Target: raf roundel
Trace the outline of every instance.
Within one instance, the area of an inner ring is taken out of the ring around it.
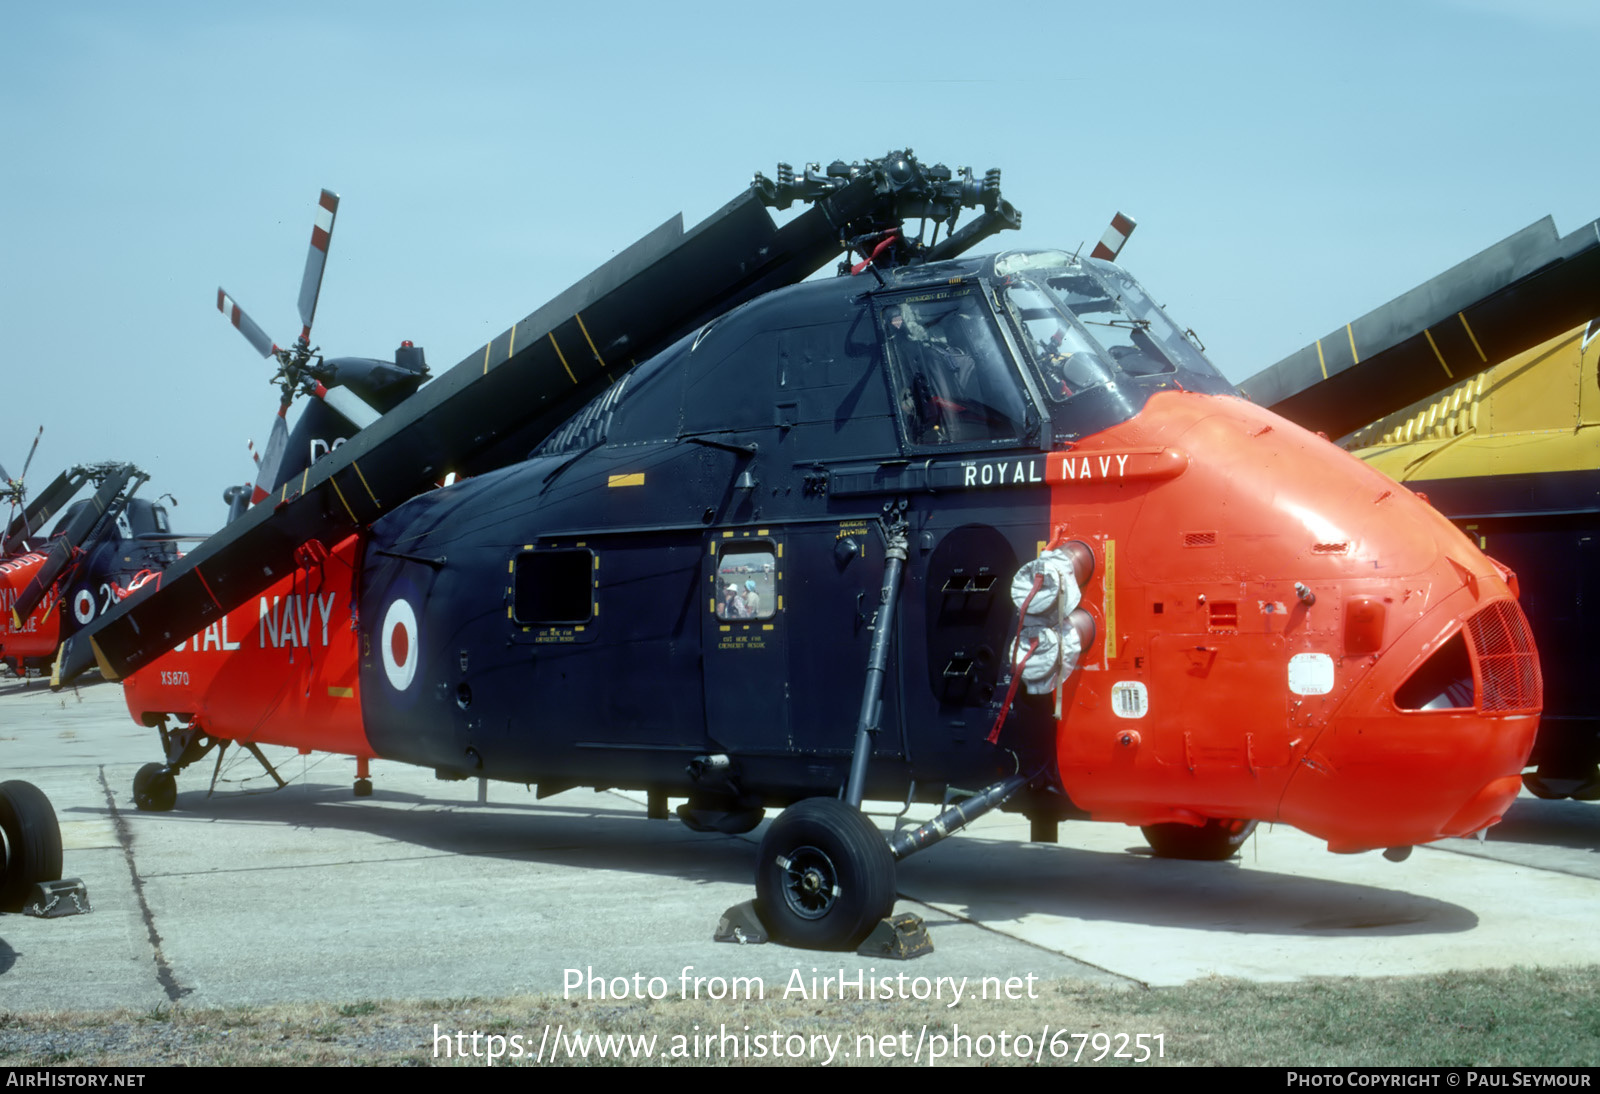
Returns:
[[[384,669],[389,682],[398,691],[406,691],[415,677],[418,660],[418,631],[415,613],[410,603],[401,597],[391,603],[385,614],[382,631],[381,650]]]
[[[73,602],[73,609],[75,618],[79,624],[88,624],[94,616],[94,599],[92,593],[87,589],[81,589],[75,596]]]

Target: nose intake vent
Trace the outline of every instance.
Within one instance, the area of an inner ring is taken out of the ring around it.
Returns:
[[[1468,630],[1477,658],[1482,681],[1481,709],[1486,712],[1506,712],[1536,710],[1542,706],[1542,679],[1525,618],[1514,600],[1498,600],[1487,605],[1468,620]]]

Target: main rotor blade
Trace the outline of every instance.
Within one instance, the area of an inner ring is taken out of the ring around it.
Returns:
[[[251,498],[251,505],[256,504],[269,496],[278,484],[277,480],[287,447],[288,433],[285,416],[287,406],[283,406],[273,421],[264,457],[258,457],[259,468],[258,475]]]
[[[1548,216],[1243,381],[1239,387],[1248,398],[1305,427],[1337,439],[1485,370],[1493,365],[1600,315],[1600,219],[1562,238]]]
[[[339,196],[324,188],[320,195],[298,301],[299,313],[303,326],[301,338],[309,342],[310,331],[314,318],[339,200]]]
[[[82,468],[75,467],[60,474],[48,485],[12,520],[5,526],[3,536],[0,540],[0,556],[8,556],[20,551],[24,542],[33,536],[35,529],[43,529],[48,522],[78,491],[87,480]]]
[[[1114,216],[1106,232],[1091,253],[1091,258],[1114,262],[1136,226],[1135,220],[1118,211]]]
[[[839,254],[840,225],[872,221],[895,211],[895,194],[867,173],[833,189],[780,228],[774,223],[753,186],[687,234],[676,216],[498,336],[315,463],[293,484],[280,487],[271,506],[260,504],[165,570],[158,590],[152,582],[65,640],[59,652],[51,686],[62,686],[98,662],[107,678],[119,678],[147,664],[296,568],[298,549],[313,538],[330,545],[370,524],[454,471],[477,473],[525,458],[528,451],[629,369],[715,317],[769,290],[801,281]],[[1019,216],[1006,202],[985,229],[996,231]]]
[[[337,386],[330,389],[319,385],[316,393],[318,397],[346,418],[359,429],[365,429],[377,421],[381,415],[358,396],[344,386]]]
[[[219,286],[217,297],[217,305],[220,311],[244,336],[257,350],[263,358],[270,357],[276,350],[275,343],[242,310]]]
[[[113,524],[133,493],[144,480],[143,473],[131,464],[122,464],[106,476],[88,505],[81,508],[49,546],[46,561],[17,595],[13,603],[12,626],[19,630],[28,615],[42,602],[61,575],[77,556],[80,549],[91,550]],[[123,491],[133,479],[132,487]]]
[[[25,461],[21,475],[17,481],[22,482],[26,481],[27,475],[38,446],[44,427],[41,425],[34,439],[28,455]]]

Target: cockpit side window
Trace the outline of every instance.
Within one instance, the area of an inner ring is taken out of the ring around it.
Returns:
[[[1006,287],[1004,299],[1021,334],[1024,347],[1038,368],[1047,396],[1056,401],[1063,401],[1079,391],[1106,383],[1113,377],[1100,356],[1100,350],[1079,326],[1042,291],[1025,281],[1016,281]]]
[[[916,447],[1017,441],[1025,427],[1027,405],[1007,351],[977,285],[942,287],[891,298],[880,304],[879,321],[898,396],[900,414],[909,442]]]

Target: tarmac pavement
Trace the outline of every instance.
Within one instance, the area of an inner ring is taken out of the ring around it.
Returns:
[[[1269,980],[1600,963],[1594,912],[1600,900],[1600,805],[1521,799],[1489,837],[1421,848],[1399,865],[1374,854],[1338,857],[1291,828],[1260,829],[1239,858],[1224,864],[1154,860],[1134,828],[1064,822],[1059,844],[1028,844],[1024,818],[994,813],[963,834],[899,864],[899,910],[924,917],[936,952],[907,964],[784,948],[713,943],[711,936],[722,910],[752,897],[755,853],[763,829],[738,837],[692,833],[677,821],[646,821],[642,795],[573,790],[541,801],[523,787],[492,783],[482,804],[477,782],[437,782],[429,771],[375,761],[372,798],[352,797],[353,759],[266,750],[291,786],[278,791],[248,754],[231,749],[216,793],[208,797],[210,757],[183,773],[175,812],[139,813],[130,801],[133,772],[159,756],[155,733],[129,720],[117,685],[99,684],[62,692],[0,680],[0,779],[28,779],[50,796],[62,825],[66,873],[86,882],[94,911],[60,920],[0,915],[0,1010],[136,1008],[383,999],[451,999],[570,991],[580,997],[624,989],[711,995],[736,990],[735,978],[760,978],[768,998],[828,974],[968,978],[974,992],[984,977],[1171,986],[1209,975]]]

